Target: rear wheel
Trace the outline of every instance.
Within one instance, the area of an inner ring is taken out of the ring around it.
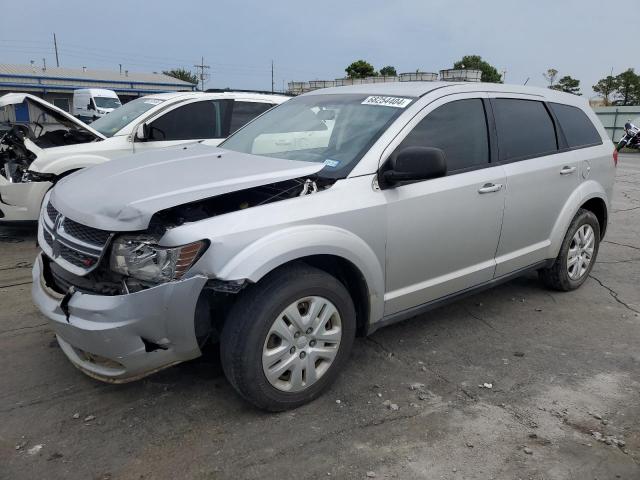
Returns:
[[[591,211],[580,209],[572,221],[566,234],[559,253],[553,265],[549,268],[540,270],[539,274],[541,279],[546,286],[555,290],[566,291],[574,290],[583,284],[590,272],[595,262],[599,247],[600,239],[600,229],[598,219]]]
[[[223,329],[221,340],[222,366],[229,381],[243,397],[258,407],[270,411],[279,411],[297,407],[314,399],[333,382],[346,363],[354,340],[356,328],[355,310],[350,295],[342,283],[324,271],[301,264],[279,269],[245,291],[232,309]]]

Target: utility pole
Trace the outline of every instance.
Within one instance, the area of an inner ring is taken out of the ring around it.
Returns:
[[[43,62],[43,71],[46,71],[46,60],[43,56],[42,60]]]
[[[275,88],[274,77],[274,63],[272,59],[271,64],[271,93],[274,93]]]
[[[60,66],[59,63],[58,51],[56,35],[57,34],[53,33],[54,45],[56,61],[56,66],[58,67]]]
[[[204,65],[204,57],[201,57],[201,64],[199,65],[194,65],[194,67],[200,71],[199,78],[200,78],[201,86],[201,91],[204,91],[204,86],[205,78],[207,77],[204,72],[209,69],[210,69],[210,66],[206,65]]]

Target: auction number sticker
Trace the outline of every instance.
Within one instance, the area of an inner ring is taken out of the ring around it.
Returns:
[[[369,96],[361,103],[364,105],[369,105],[386,106],[398,108],[405,108],[412,100],[409,98],[396,97],[386,96]]]

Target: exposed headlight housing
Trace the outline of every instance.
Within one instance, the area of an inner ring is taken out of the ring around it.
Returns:
[[[126,276],[132,277],[144,282],[161,283],[180,279],[204,252],[209,244],[203,240],[177,247],[164,247],[157,245],[157,238],[150,236],[138,235],[136,236],[121,236],[113,241],[110,263],[111,270]]]

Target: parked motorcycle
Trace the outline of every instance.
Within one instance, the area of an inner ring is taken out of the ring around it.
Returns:
[[[618,151],[625,147],[633,149],[640,149],[640,128],[636,126],[630,122],[626,122],[624,128],[625,134],[618,143],[617,148]]]

